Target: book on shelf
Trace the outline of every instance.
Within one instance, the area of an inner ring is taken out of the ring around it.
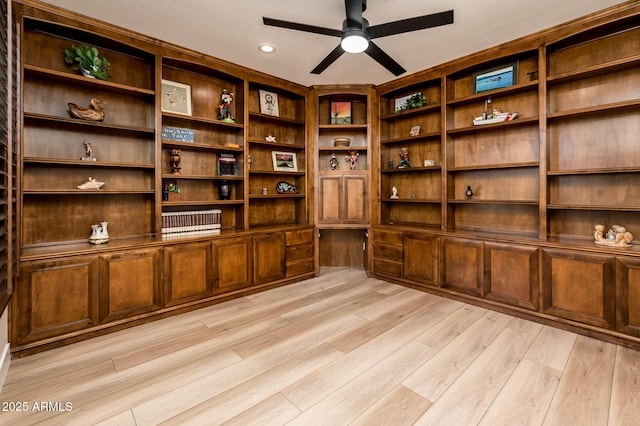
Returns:
[[[183,233],[187,233],[217,230],[221,228],[221,209],[212,209],[210,210],[171,212],[162,212],[162,234]]]
[[[218,176],[238,176],[237,162],[237,158],[235,154],[231,153],[218,153]]]

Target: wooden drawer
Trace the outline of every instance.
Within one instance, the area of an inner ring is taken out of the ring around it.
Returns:
[[[304,259],[313,258],[314,247],[312,243],[302,244],[290,246],[286,246],[286,256],[287,262],[299,260]]]
[[[384,258],[397,261],[402,262],[403,258],[403,250],[402,246],[395,246],[383,244],[379,244],[375,243],[374,246],[374,257],[380,258]]]
[[[379,274],[399,278],[402,276],[402,263],[395,262],[383,259],[374,258],[374,271]]]
[[[290,277],[314,272],[314,261],[312,258],[307,260],[300,261],[294,262],[290,262],[292,263],[287,262],[286,269],[286,277]]]
[[[289,246],[300,244],[309,243],[313,243],[313,229],[307,229],[303,230],[295,231],[290,231],[286,232],[286,245]]]
[[[376,229],[374,231],[374,243],[381,243],[402,246],[403,242],[403,233],[395,231],[388,231]]]

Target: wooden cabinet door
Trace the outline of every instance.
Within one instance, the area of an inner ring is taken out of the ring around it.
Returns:
[[[615,289],[614,268],[615,260],[613,256],[561,250],[545,249],[542,253],[542,311],[552,315],[600,327],[611,329],[615,328]]]
[[[539,249],[535,247],[521,246],[493,243],[485,243],[485,273],[486,277],[485,288],[485,298],[532,310],[538,310],[539,304],[538,274],[539,266]]]
[[[55,260],[26,262],[21,265],[21,277],[12,297],[12,316],[11,320],[12,346],[62,335],[95,326],[99,322],[98,285],[98,256],[79,256]]]
[[[433,235],[422,233],[404,232],[404,278],[420,283],[433,285],[437,285],[438,255],[437,237]]]
[[[343,189],[343,181],[342,176],[320,176],[319,179],[318,202],[318,222],[326,224],[331,223],[336,224],[341,222],[340,207]]]
[[[284,232],[278,232],[254,236],[254,285],[262,284],[267,282],[276,281],[285,277],[286,269],[286,254],[285,237]]]
[[[252,241],[251,237],[222,239],[213,241],[213,265],[212,270],[213,286],[215,293],[229,291],[246,287],[251,286],[252,258]]]
[[[451,289],[459,292],[476,296],[483,296],[483,241],[458,238],[443,238],[441,251],[442,255],[442,287]]]
[[[616,327],[618,331],[640,338],[640,260],[628,258],[618,258],[616,264]]]
[[[164,248],[164,294],[165,306],[172,306],[212,295],[213,291],[211,272],[212,251],[210,242],[198,242],[173,245]]]
[[[341,204],[340,206],[342,223],[355,224],[364,224],[368,222],[367,184],[368,180],[366,175],[346,175],[343,179],[343,190]]]
[[[100,255],[100,322],[107,322],[129,317],[158,309],[162,306],[162,250],[154,248],[112,253]]]

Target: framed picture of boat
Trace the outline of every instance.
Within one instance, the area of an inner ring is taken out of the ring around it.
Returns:
[[[517,83],[517,62],[513,62],[511,63],[479,72],[473,74],[472,78],[473,82],[473,92],[474,94],[511,86]]]

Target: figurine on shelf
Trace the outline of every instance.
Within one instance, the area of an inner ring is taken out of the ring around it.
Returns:
[[[108,222],[104,221],[99,224],[92,224],[91,226],[92,230],[92,234],[89,239],[89,242],[93,244],[100,244],[108,242],[110,237],[109,236],[107,228]]]
[[[171,149],[170,158],[171,173],[174,174],[179,174],[181,173],[181,169],[180,165],[181,157],[180,159],[181,150],[179,149]]]
[[[392,187],[392,193],[390,197],[390,199],[398,199],[398,191],[396,187]]]
[[[83,143],[85,148],[85,157],[82,157],[81,160],[86,161],[97,161],[97,160],[93,155],[93,149],[91,143],[90,143],[85,140]]]
[[[71,115],[73,117],[85,120],[92,121],[102,122],[105,118],[105,113],[99,104],[107,103],[101,99],[97,97],[92,97],[90,100],[90,107],[88,108],[79,107],[76,103],[68,103],[68,108]]]
[[[519,113],[515,112],[502,112],[497,108],[493,107],[492,112],[489,112],[490,106],[492,101],[490,97],[484,101],[484,111],[481,116],[475,117],[472,124],[477,125],[492,124],[510,121],[515,119]]]
[[[274,136],[270,135],[269,135],[265,137],[266,142],[276,142],[276,138]]]
[[[89,177],[87,181],[77,186],[78,189],[84,189],[82,190],[93,189],[101,189],[101,188],[105,183],[106,182],[97,181],[95,178]]]
[[[350,169],[352,170],[356,170],[357,163],[359,155],[359,153],[358,152],[354,150],[350,150],[348,155],[346,157],[345,155],[345,160],[350,162]]]
[[[393,159],[390,159],[388,165],[388,166],[390,169],[394,169],[394,163]]]
[[[470,186],[467,186],[465,193],[465,197],[468,199],[471,199],[473,196],[473,192]]]
[[[331,170],[336,170],[338,165],[338,161],[337,157],[335,153],[332,153],[331,156],[330,160],[329,158],[329,163]]]
[[[221,96],[221,103],[219,107],[220,111],[220,116],[219,118],[223,121],[231,123],[236,123],[232,115],[231,109],[231,105],[233,98],[233,93],[230,93],[227,89],[223,89]]]
[[[401,159],[400,160],[398,164],[397,168],[400,169],[410,168],[411,166],[409,159],[409,157],[408,148],[404,147],[400,149],[399,155]]]
[[[605,236],[604,233],[604,225],[600,224],[596,224],[594,231],[594,236],[595,244],[616,247],[626,247],[630,246],[633,239],[633,235],[627,231],[625,227],[618,225],[613,225],[609,230]]]

